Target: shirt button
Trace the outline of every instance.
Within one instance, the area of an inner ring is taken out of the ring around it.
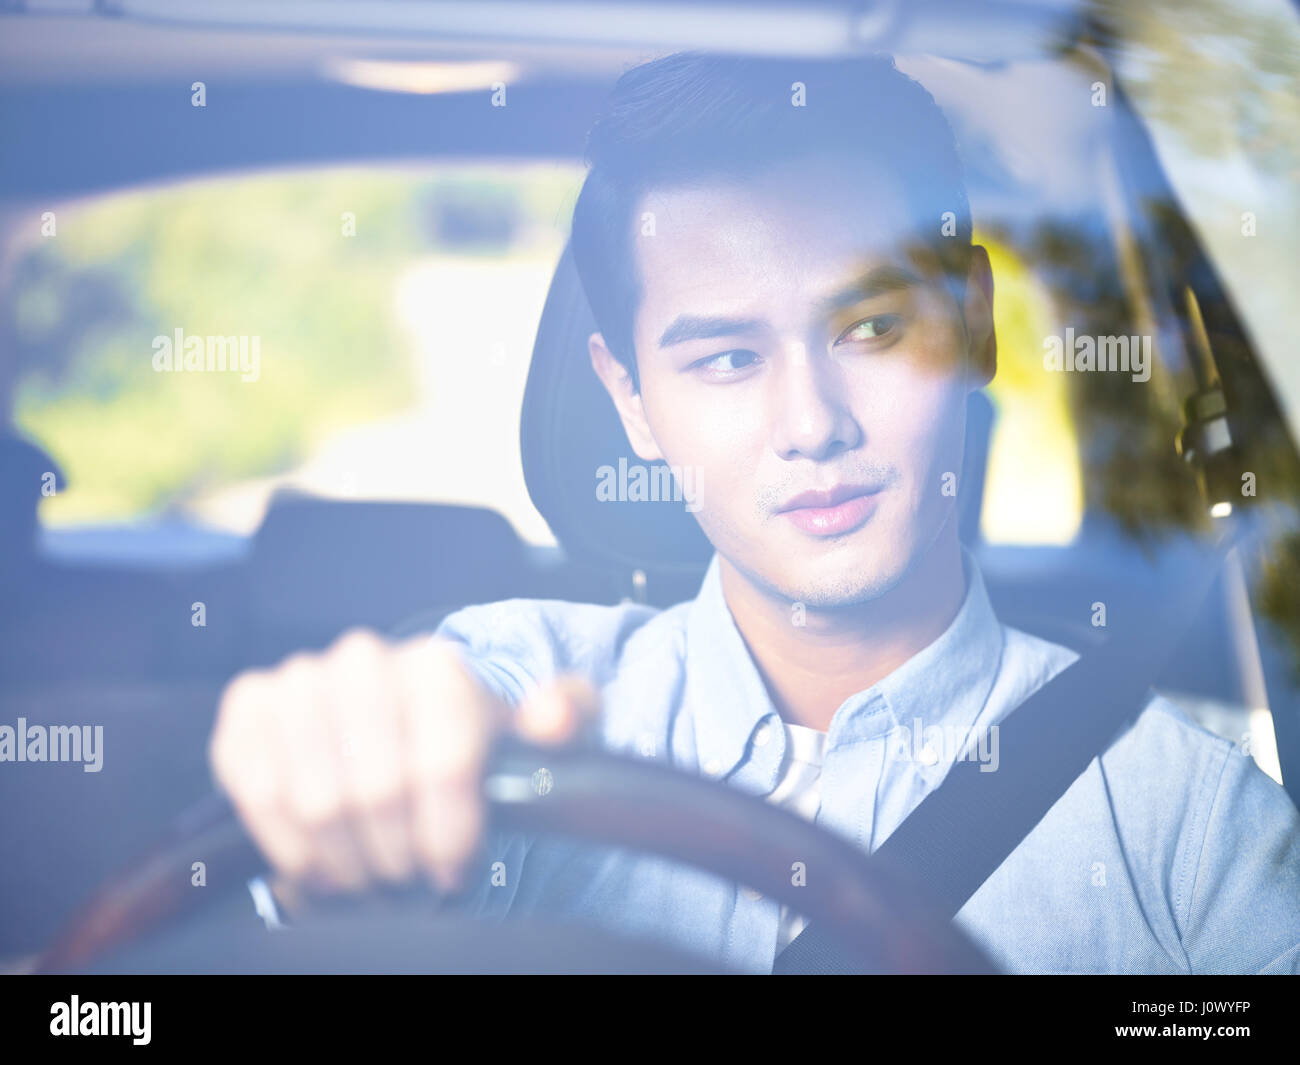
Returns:
[[[937,764],[939,760],[937,753],[931,745],[927,744],[920,749],[919,754],[919,759],[922,764],[928,767],[931,767]]]
[[[771,729],[769,725],[764,724],[757,729],[753,738],[753,743],[755,747],[763,747],[767,745],[771,738]]]
[[[743,895],[748,899],[752,901],[760,901],[763,897],[762,893],[750,887],[744,887],[742,890]]]
[[[705,773],[710,776],[718,776],[722,771],[722,763],[717,759],[711,759],[705,764],[704,769]]]

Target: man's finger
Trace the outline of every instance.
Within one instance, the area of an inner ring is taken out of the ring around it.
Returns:
[[[600,714],[600,698],[594,687],[585,679],[573,676],[563,676],[543,685],[523,701],[516,715],[515,730],[523,739],[542,744],[558,744],[571,741]]]

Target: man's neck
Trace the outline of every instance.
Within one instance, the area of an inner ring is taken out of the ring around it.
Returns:
[[[876,600],[833,610],[806,610],[802,625],[792,624],[791,604],[761,589],[721,558],[722,584],[725,600],[779,712],[789,722],[826,731],[836,710],[849,697],[873,686],[939,637],[955,618],[966,593],[961,553],[954,531],[948,529],[900,583]]]

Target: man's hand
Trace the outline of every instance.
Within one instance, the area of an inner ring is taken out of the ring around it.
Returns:
[[[377,882],[402,883],[423,873],[441,890],[457,889],[478,843],[485,818],[479,780],[493,738],[504,729],[536,743],[564,743],[597,711],[597,695],[587,683],[568,677],[545,686],[514,711],[483,686],[452,643],[427,636],[392,645],[369,633],[353,630],[321,654],[296,654],[271,670],[241,673],[224,690],[209,750],[213,774],[282,883],[322,891],[362,891]]]

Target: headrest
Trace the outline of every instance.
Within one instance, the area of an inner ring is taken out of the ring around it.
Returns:
[[[541,316],[524,397],[521,419],[521,450],[526,485],[534,503],[571,560],[627,572],[703,572],[713,551],[683,499],[673,500],[668,492],[656,492],[657,500],[628,499],[629,472],[648,467],[645,483],[658,486],[669,484],[664,463],[647,464],[633,452],[614,407],[589,362],[587,340],[597,327],[567,247],[558,264]]]
[[[597,328],[570,253],[566,247],[556,269],[541,316],[521,413],[521,451],[526,484],[531,498],[571,560],[627,573],[638,569],[649,573],[702,573],[713,551],[684,501],[627,499],[621,490],[613,500],[602,499],[609,491],[596,492],[599,485],[627,487],[628,472],[649,466],[648,484],[666,484],[667,468],[661,463],[647,464],[633,452],[614,407],[590,365],[586,341]],[[960,520],[962,539],[969,544],[976,540],[993,409],[987,396],[977,391],[968,406],[966,453]]]

